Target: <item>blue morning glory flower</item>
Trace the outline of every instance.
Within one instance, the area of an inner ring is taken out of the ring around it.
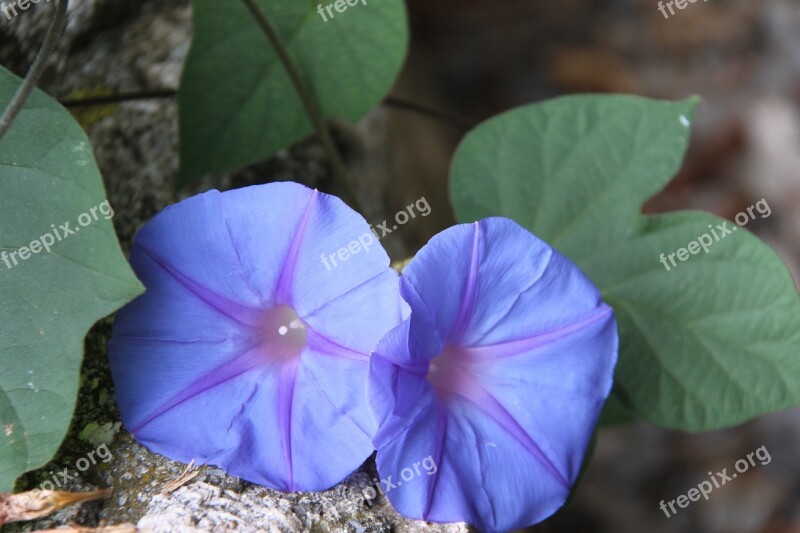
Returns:
[[[576,266],[510,219],[492,218],[474,224],[455,226],[434,237],[402,272],[401,294],[411,307],[411,317],[389,333],[374,351],[370,366],[369,398],[379,426],[374,440],[382,488],[396,509],[408,517],[437,522],[466,521],[486,531],[505,531],[537,523],[554,513],[565,501],[577,477],[599,413],[611,387],[619,343],[612,309],[603,303],[599,292]]]
[[[233,475],[282,491],[328,489],[354,471],[373,451],[374,424],[365,400],[369,355],[383,335],[401,322],[405,305],[399,295],[397,273],[389,268],[389,260],[363,218],[338,199],[293,183],[277,183],[224,192],[210,191],[167,208],[139,231],[131,255],[131,264],[148,291],[117,314],[109,350],[117,400],[124,424],[147,448],[179,461],[218,465]]]

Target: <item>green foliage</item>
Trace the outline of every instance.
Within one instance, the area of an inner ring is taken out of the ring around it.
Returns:
[[[497,215],[511,217],[569,257],[595,282],[617,315],[621,345],[614,392],[626,407],[653,424],[689,430],[711,429],[740,423],[765,412],[788,408],[800,403],[800,302],[790,274],[774,251],[742,228],[667,271],[659,255],[673,253],[724,221],[700,212],[682,212],[656,216],[641,216],[642,203],[662,189],[679,168],[688,142],[691,117],[696,101],[662,102],[635,97],[609,96],[574,96],[520,108],[487,121],[468,135],[457,151],[452,170],[451,199],[458,218],[464,222]]]
[[[313,127],[300,98],[276,51],[241,1],[194,0],[194,38],[179,92],[181,149],[180,186],[204,174],[218,172],[264,160],[312,133]],[[258,4],[272,24],[301,76],[310,96],[324,117],[355,121],[361,118],[385,96],[394,82],[405,56],[408,36],[405,9],[403,0],[383,0],[352,6],[325,22],[317,12],[318,2],[291,0],[259,0]]]
[[[95,321],[119,308],[142,290],[122,254],[106,209],[95,209],[96,221],[90,210],[104,203],[103,185],[85,134],[69,113],[44,93],[35,90],[0,144],[0,251],[6,254],[0,265],[0,292],[3,304],[0,308],[0,492],[11,490],[15,477],[26,471],[43,465],[54,455],[66,433],[75,406],[85,334]],[[21,80],[0,67],[0,110],[6,106]],[[37,245],[38,253],[20,258],[18,249],[31,246],[33,241],[45,242],[54,241],[49,252]],[[78,221],[85,212],[92,222],[81,227]],[[59,227],[66,222],[73,235]],[[55,232],[64,239],[58,242]]]

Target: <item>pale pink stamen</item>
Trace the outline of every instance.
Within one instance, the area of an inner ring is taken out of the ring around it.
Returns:
[[[298,356],[307,344],[307,327],[292,308],[287,306],[279,306],[267,311],[263,316],[258,327],[259,337],[263,353],[271,360],[280,361]]]

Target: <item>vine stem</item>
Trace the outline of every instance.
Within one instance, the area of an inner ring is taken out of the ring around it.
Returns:
[[[103,95],[80,97],[69,97],[58,100],[64,107],[71,108],[87,107],[121,103],[131,101],[150,99],[161,99],[174,98],[177,93],[177,89],[159,89],[155,90],[148,90],[125,92]]]
[[[358,199],[348,179],[346,169],[339,153],[335,145],[330,131],[325,123],[321,113],[305,84],[296,65],[286,50],[279,36],[269,20],[259,7],[255,0],[242,0],[274,48],[284,68],[288,73],[293,84],[329,158],[334,175],[350,198],[354,209],[365,214],[359,205]]]
[[[56,10],[41,47],[23,82],[18,88],[12,99],[0,118],[0,140],[6,134],[15,118],[23,107],[28,97],[38,82],[45,70],[48,58],[55,48],[66,26],[68,0],[56,0]]]
[[[146,90],[123,92],[113,94],[92,96],[62,98],[59,103],[68,108],[87,107],[148,99],[159,99],[174,98],[177,93],[177,89],[164,89]],[[416,113],[429,118],[446,122],[461,130],[470,130],[478,124],[473,120],[449,111],[435,108],[393,96],[388,96],[383,100],[382,105]]]
[[[384,99],[383,104],[389,106],[413,112],[433,118],[445,121],[462,130],[470,130],[478,124],[474,121],[452,112],[438,109],[413,102],[392,96],[388,96]]]

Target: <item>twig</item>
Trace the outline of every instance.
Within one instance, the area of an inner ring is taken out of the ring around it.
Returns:
[[[33,533],[136,533],[139,531],[137,527],[132,524],[128,523],[111,526],[87,527],[74,523],[70,523],[69,529],[60,528],[34,531]]]
[[[24,105],[29,95],[35,87],[46,67],[47,60],[54,49],[64,30],[66,24],[68,0],[56,0],[56,10],[42,45],[22,84],[18,88],[14,96],[0,119],[0,140],[10,127],[14,119]]]
[[[111,488],[85,492],[74,492],[43,490],[34,490],[16,494],[0,493],[0,527],[8,523],[31,520],[47,516],[65,507],[84,502],[107,498],[112,494]]]
[[[193,459],[190,463],[178,477],[171,480],[163,486],[161,494],[167,494],[172,492],[191,481],[199,475],[200,471],[196,469]]]
[[[356,211],[364,212],[359,205],[358,199],[348,180],[346,169],[328,128],[324,121],[321,113],[307,89],[298,69],[289,55],[270,21],[258,6],[254,0],[242,0],[265,34],[276,52],[284,68],[288,73],[293,84],[330,160],[334,174],[350,198]]]

